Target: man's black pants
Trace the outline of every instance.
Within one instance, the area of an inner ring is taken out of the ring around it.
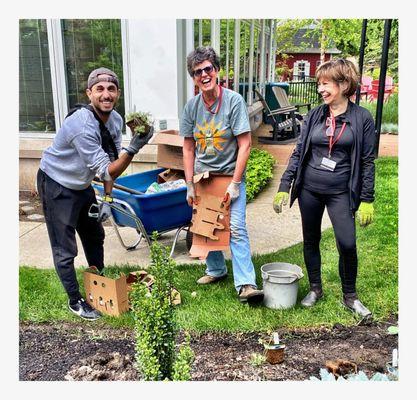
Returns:
[[[356,291],[356,281],[358,265],[356,243],[356,238],[355,219],[349,205],[349,193],[345,192],[340,194],[321,194],[313,192],[303,188],[300,193],[298,200],[302,219],[302,223],[304,246],[304,258],[309,278],[310,284],[321,284],[321,257],[320,252],[321,224],[325,206],[332,223],[339,255],[339,273],[341,280],[343,293],[352,293]]]
[[[39,169],[37,176],[37,186],[43,207],[44,214],[51,246],[55,268],[63,286],[71,299],[79,297],[79,288],[74,267],[74,259],[77,255],[77,246],[75,232],[79,234],[87,261],[90,266],[95,266],[100,270],[104,268],[104,230],[102,225],[94,218],[88,216],[88,211],[91,205],[96,202],[95,192],[91,186],[83,190],[71,190],[59,184]]]

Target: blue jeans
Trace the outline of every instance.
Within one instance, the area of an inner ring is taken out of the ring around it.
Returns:
[[[230,225],[231,232],[230,247],[232,258],[232,263],[235,289],[239,292],[242,285],[250,285],[256,288],[255,273],[254,266],[251,259],[251,255],[249,239],[246,227],[246,186],[243,180],[240,186],[240,194],[238,198],[232,202],[230,210],[231,214]],[[206,261],[206,274],[211,276],[218,277],[227,274],[227,270],[223,253],[222,251],[213,251],[208,254]]]

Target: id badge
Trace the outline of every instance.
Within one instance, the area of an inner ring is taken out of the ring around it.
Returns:
[[[336,162],[326,157],[323,157],[320,166],[330,171],[334,171],[336,166]]]

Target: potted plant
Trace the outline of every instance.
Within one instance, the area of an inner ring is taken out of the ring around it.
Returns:
[[[131,129],[132,135],[138,134],[141,136],[145,136],[149,133],[151,129],[153,124],[152,115],[148,112],[135,111],[127,114],[125,116],[126,125]]]
[[[266,341],[260,340],[264,347],[264,353],[266,360],[271,364],[275,364],[283,362],[284,358],[285,345],[281,343],[277,332],[274,332],[272,338]]]

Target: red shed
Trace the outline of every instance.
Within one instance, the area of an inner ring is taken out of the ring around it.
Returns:
[[[283,80],[299,80],[305,77],[314,77],[318,66],[320,65],[320,44],[317,37],[311,37],[305,34],[312,28],[305,28],[298,30],[293,39],[294,50],[287,50],[284,55],[280,54],[277,54],[276,67],[281,67],[286,66],[285,71],[280,78]],[[341,53],[341,51],[333,47],[325,50],[325,61],[330,60],[333,56]]]

